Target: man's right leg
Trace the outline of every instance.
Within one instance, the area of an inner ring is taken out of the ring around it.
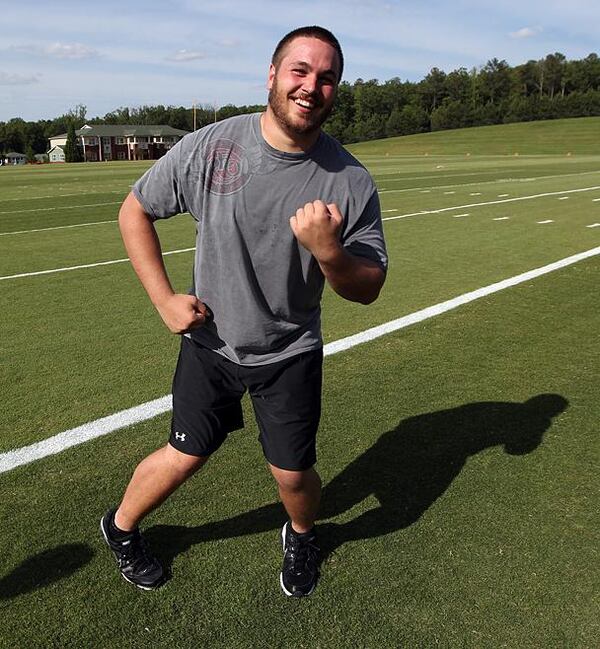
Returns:
[[[138,528],[139,522],[160,504],[207,461],[208,457],[186,455],[168,444],[143,460],[137,467],[127,488],[121,504],[117,510],[111,509],[101,518],[100,527],[105,540],[114,555],[121,573],[126,580],[142,589],[151,590],[160,586],[165,580],[165,572],[159,560],[152,555],[144,538]]]
[[[173,383],[173,413],[169,443],[143,460],[136,468],[119,507],[108,511],[101,520],[102,534],[116,558],[123,577],[141,588],[152,589],[160,585],[164,579],[164,573],[159,561],[152,556],[137,526],[146,515],[156,508],[186,480],[207,462],[209,456],[219,448],[229,432],[244,427],[240,402],[244,389],[237,377],[237,366],[213,352],[182,336],[181,348]]]
[[[169,444],[147,457],[137,466],[126,490],[121,503],[114,516],[114,523],[121,531],[134,531],[145,516],[164,502],[166,498],[207,462],[208,458],[188,455],[179,451]]]

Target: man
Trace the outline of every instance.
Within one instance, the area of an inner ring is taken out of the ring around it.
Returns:
[[[101,522],[102,534],[116,557],[123,577],[143,589],[154,589],[164,581],[163,567],[150,553],[138,529],[139,522],[207,461],[229,432],[244,427],[240,400],[246,389],[250,392],[264,453],[289,517],[281,532],[285,556],[279,582],[286,596],[303,596],[312,593],[318,576],[318,547],[314,527],[321,494],[321,481],[315,470],[315,439],[320,416],[322,357],[320,301],[325,279],[338,294],[349,300],[367,304],[376,299],[384,282],[387,263],[377,191],[369,174],[336,140],[322,133],[321,126],[331,112],[343,68],[343,53],[334,35],[321,27],[304,27],[287,34],[275,49],[268,75],[269,98],[266,113],[235,117],[209,126],[185,137],[138,181],[120,209],[119,221],[124,243],[136,273],[167,327],[183,338],[173,385],[173,417],[169,443],[138,464],[119,507],[106,513]],[[194,287],[189,296],[175,293],[166,274],[153,221],[187,211],[197,220],[197,244],[194,268]]]

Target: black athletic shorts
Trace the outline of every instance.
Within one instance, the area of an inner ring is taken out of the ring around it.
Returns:
[[[180,352],[173,383],[173,413],[169,443],[180,452],[196,456],[208,456],[218,449],[228,433],[244,427],[241,399],[247,389],[250,395],[260,433],[259,439],[268,462],[279,468],[290,470],[306,470],[316,462],[316,433],[320,421],[323,349],[308,351],[274,363],[251,367],[239,365],[204,347],[183,335]]]

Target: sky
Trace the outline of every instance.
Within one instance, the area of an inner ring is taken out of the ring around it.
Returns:
[[[487,0],[230,0],[142,0],[58,0],[30,1],[0,0],[0,122],[17,116],[27,120],[52,119],[83,103],[89,117],[101,116],[120,107],[162,104],[180,106],[266,103],[266,77],[272,51],[282,35],[299,26],[317,24],[332,30],[341,42],[346,61],[344,79],[352,83],[358,78],[386,80],[394,77],[417,82],[434,66],[448,72],[461,67],[470,68],[482,66],[491,58],[505,59],[511,66],[558,51],[570,59],[579,59],[599,50],[600,3],[592,0],[512,0],[491,2]]]

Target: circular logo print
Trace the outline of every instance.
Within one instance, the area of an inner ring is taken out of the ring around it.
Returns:
[[[247,184],[251,176],[249,169],[244,147],[229,139],[219,139],[209,144],[205,154],[205,161],[207,172],[207,178],[208,188],[211,193],[221,195],[227,195],[237,192]]]

